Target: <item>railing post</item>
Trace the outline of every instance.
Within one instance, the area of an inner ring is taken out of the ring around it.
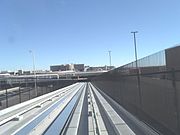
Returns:
[[[45,85],[45,91],[46,95],[48,92],[47,88],[48,86],[49,85]]]
[[[30,93],[31,95],[30,90],[31,90],[29,86],[28,88],[28,79],[26,77],[26,89],[28,89],[29,101],[31,98],[31,96]]]
[[[7,86],[5,87],[6,89],[6,108],[8,108],[8,97]]]
[[[20,85],[20,81],[19,83],[19,101],[21,104],[21,92]]]

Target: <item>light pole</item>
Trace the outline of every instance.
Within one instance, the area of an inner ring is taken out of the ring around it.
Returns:
[[[111,51],[108,51],[109,57],[109,65],[110,65],[109,69],[111,70]]]
[[[138,33],[138,31],[132,31],[134,32],[130,32],[133,34],[134,42],[135,53],[135,57],[136,69],[138,69],[137,58],[137,52],[136,39],[136,33]]]
[[[139,96],[139,100],[140,110],[142,106],[142,98],[141,94],[142,96],[141,91],[140,77],[140,73],[137,62],[137,52],[136,39],[136,33],[138,33],[138,31],[134,31],[130,33],[134,34],[133,35],[134,42],[135,54],[135,58],[136,62],[135,60],[136,65],[137,77],[137,84]]]
[[[33,67],[34,77],[34,82],[35,94],[35,98],[37,95],[37,83],[36,79],[35,66],[35,58],[34,54],[32,50],[28,50],[30,51],[28,52],[32,54],[33,63]]]

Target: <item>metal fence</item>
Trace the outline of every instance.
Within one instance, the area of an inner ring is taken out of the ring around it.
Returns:
[[[0,78],[0,110],[14,105],[31,99],[53,91],[61,88],[74,83],[76,82],[73,80],[65,80],[57,79],[39,78],[40,79],[34,78],[18,78],[12,77],[14,78],[8,77],[4,77],[6,78]]]

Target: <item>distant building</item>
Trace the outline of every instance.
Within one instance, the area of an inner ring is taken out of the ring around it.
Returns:
[[[53,71],[66,71],[71,69],[71,66],[68,64],[64,65],[56,65],[50,66],[50,70]]]
[[[84,70],[84,64],[68,64],[64,65],[56,65],[50,66],[50,70],[53,71],[67,71],[69,70],[74,71],[78,71],[76,72],[80,71],[83,72]]]
[[[15,72],[11,71],[8,73],[11,75],[15,75]]]
[[[10,72],[9,71],[1,71],[1,74],[5,74]]]
[[[30,75],[31,73],[31,71],[23,71],[23,74],[26,75]]]
[[[18,70],[17,74],[20,75],[24,74],[23,73],[23,70]]]
[[[64,65],[53,65],[55,66],[50,66],[50,70],[53,71],[61,71],[65,69]]]
[[[74,70],[77,71],[83,72],[85,68],[84,64],[74,64]]]
[[[69,66],[69,70],[74,71],[74,64],[70,64]]]

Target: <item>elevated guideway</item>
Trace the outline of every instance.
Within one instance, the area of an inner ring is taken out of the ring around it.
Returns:
[[[61,89],[60,89],[17,105],[8,108],[0,111],[0,135],[21,135],[28,134],[35,135],[39,134],[50,135],[57,135],[61,134],[66,135],[87,135],[85,134],[94,135],[133,135],[137,134],[140,135],[149,134],[154,135],[159,134],[153,130],[149,127],[143,123],[139,121],[129,113],[122,108],[118,106],[119,110],[115,109],[116,103],[112,101],[112,99],[103,93],[97,88],[90,83],[77,83]],[[123,118],[119,112],[124,113]]]

